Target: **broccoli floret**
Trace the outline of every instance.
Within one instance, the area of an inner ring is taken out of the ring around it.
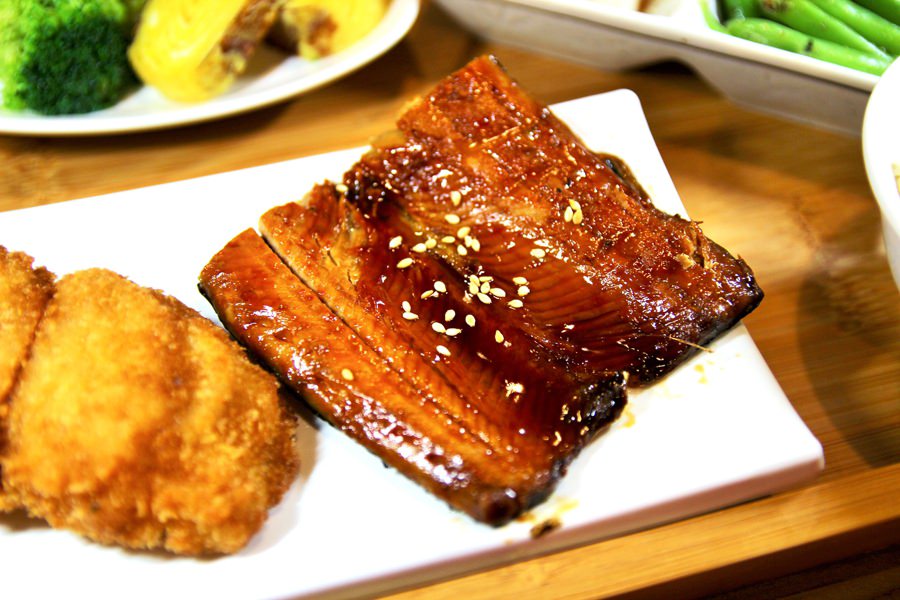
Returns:
[[[3,84],[2,95],[4,107],[16,110],[29,109],[42,114],[52,115],[85,113],[108,107],[117,102],[138,82],[126,55],[137,11],[135,0],[2,0],[0,10],[0,80]]]

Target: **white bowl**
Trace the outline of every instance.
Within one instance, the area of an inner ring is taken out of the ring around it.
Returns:
[[[881,210],[884,236],[888,259],[896,284],[900,289],[900,191],[894,169],[900,169],[900,61],[895,61],[884,74],[872,93],[865,112],[862,136],[863,151],[866,169],[871,187]]]
[[[700,3],[714,0],[651,0],[651,12],[642,12],[611,6],[600,0],[438,0],[445,10],[461,23],[487,39],[546,53],[608,70],[621,70],[667,60],[676,60],[687,64],[729,99],[748,108],[781,116],[858,137],[868,96],[878,80],[878,76],[755,43],[711,30],[704,21]]]

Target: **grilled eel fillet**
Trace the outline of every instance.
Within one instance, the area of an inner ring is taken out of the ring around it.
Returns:
[[[433,343],[438,334],[404,331],[402,338],[386,335],[395,326],[404,329],[399,321],[385,323],[383,345],[375,346],[345,321],[350,317],[357,324],[373,317],[368,307],[381,300],[373,297],[343,303],[340,315],[322,300],[250,229],[236,237],[209,262],[200,276],[201,288],[230,332],[303,396],[327,420],[432,493],[480,521],[502,524],[547,496],[578,449],[619,413],[624,404],[624,381],[617,373],[601,384],[582,387],[566,381],[570,394],[556,398],[537,390],[528,394],[518,388],[502,387],[488,398],[478,393],[467,394],[448,379],[449,366],[470,366],[472,377],[465,379],[481,386],[481,378],[498,379],[493,369],[469,364],[478,359],[473,352],[444,356],[431,347],[415,346],[415,352],[405,352],[398,346],[420,333]],[[534,377],[527,368],[514,365],[504,372]],[[562,382],[545,382],[549,390],[563,390]],[[375,318],[394,318],[379,312]],[[564,405],[572,407],[566,416]]]
[[[260,228],[268,247],[250,231],[236,237],[201,273],[201,287],[233,334],[308,399],[325,418],[450,504],[489,524],[502,524],[548,496],[577,453],[619,414],[625,402],[625,381],[647,383],[661,376],[750,311],[762,298],[749,267],[703,236],[697,224],[657,211],[620,160],[592,153],[544,107],[526,97],[491,59],[478,59],[443,82],[400,117],[397,131],[383,137],[344,177],[343,185],[318,184],[303,201],[274,208],[261,217]]]
[[[399,119],[397,131],[387,135],[344,176],[348,201],[357,205],[368,218],[389,224],[409,241],[419,232],[436,239],[455,235],[456,243],[440,244],[430,251],[459,274],[486,273],[509,295],[519,294],[518,277],[527,279],[523,309],[503,312],[505,320],[528,336],[536,350],[573,371],[586,374],[615,370],[629,372],[631,384],[649,383],[659,378],[756,308],[763,295],[747,265],[705,236],[696,223],[658,211],[619,159],[594,153],[544,106],[527,96],[491,58],[481,57],[442,81],[429,95],[416,101]],[[462,226],[477,249],[458,233]]]

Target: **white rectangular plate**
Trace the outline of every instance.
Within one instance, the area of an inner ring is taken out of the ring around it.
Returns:
[[[576,460],[555,494],[525,519],[494,530],[450,509],[327,425],[301,427],[302,475],[249,546],[235,556],[202,561],[100,546],[19,516],[0,516],[0,561],[4,596],[122,598],[267,598],[312,595],[329,591],[343,595],[371,593],[492,565],[669,521],[781,490],[816,476],[823,466],[822,450],[781,391],[743,326],[738,327],[656,386],[632,394],[628,412]],[[0,214],[0,245],[27,252],[58,274],[96,265],[116,270],[140,284],[164,289],[212,319],[215,315],[196,289],[197,276],[207,260],[237,233],[251,225],[271,206],[298,198],[323,177],[337,178],[360,154],[359,148],[209,177],[43,207]],[[593,148],[621,156],[663,211],[685,213],[655,145],[636,96],[627,90],[572,101],[554,108]],[[560,520],[562,527],[536,540],[530,537],[531,527],[551,517]]]

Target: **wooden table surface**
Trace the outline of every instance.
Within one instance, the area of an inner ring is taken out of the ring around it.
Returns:
[[[825,448],[826,470],[815,482],[795,490],[656,528],[398,593],[396,598],[589,598],[619,594],[656,597],[677,597],[719,593],[750,585],[728,597],[771,597],[814,589],[844,592],[834,597],[873,596],[900,588],[897,546],[900,536],[900,296],[891,279],[881,242],[878,210],[867,183],[859,141],[748,112],[729,103],[683,66],[669,64],[621,73],[609,73],[477,40],[428,4],[408,38],[367,68],[326,88],[254,113],[205,124],[136,135],[64,139],[0,136],[0,210],[18,209],[237,169],[363,144],[390,126],[403,103],[479,53],[495,53],[523,86],[547,104],[624,87],[638,93],[659,147],[688,211],[713,239],[748,260],[767,294],[763,304],[745,323],[793,405]]]

